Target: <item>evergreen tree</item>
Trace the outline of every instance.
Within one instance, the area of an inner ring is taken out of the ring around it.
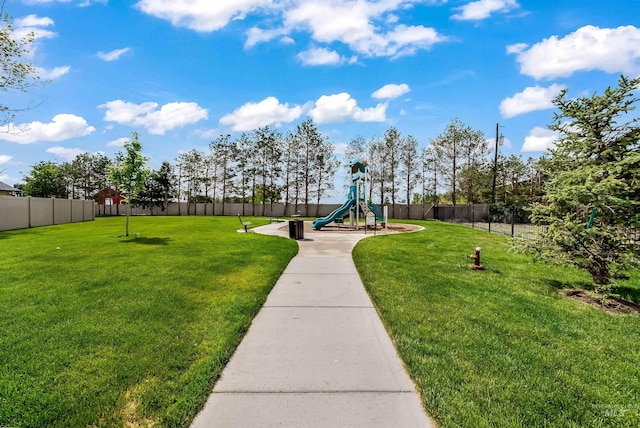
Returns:
[[[542,202],[534,205],[532,218],[536,223],[547,225],[547,231],[530,247],[542,258],[562,261],[586,270],[591,274],[597,290],[606,290],[613,279],[623,277],[626,270],[639,265],[640,242],[631,235],[640,228],[640,119],[631,115],[638,100],[633,93],[640,83],[640,78],[630,79],[622,76],[618,88],[607,88],[602,95],[573,99],[567,97],[567,90],[562,91],[554,101],[559,110],[549,128],[559,133],[560,137],[551,153],[547,167],[550,178],[546,184]]]

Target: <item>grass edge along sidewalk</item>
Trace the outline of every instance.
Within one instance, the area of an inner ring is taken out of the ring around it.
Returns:
[[[640,347],[640,315],[612,315],[561,296],[557,289],[589,286],[589,276],[577,270],[533,262],[530,256],[511,253],[507,238],[455,225],[437,222],[416,222],[427,227],[422,232],[373,238],[361,241],[354,250],[354,260],[366,287],[409,372],[417,387],[428,413],[443,427],[522,427],[545,426],[586,427],[640,427]],[[482,259],[487,271],[471,271],[467,257],[477,245],[483,248]],[[622,286],[637,291],[640,287],[640,277],[635,275]]]
[[[93,222],[45,227],[0,233],[0,271],[0,426],[17,427],[127,426],[187,426],[208,397],[214,383],[283,270],[298,250],[295,242],[281,238],[235,232],[239,227],[237,217],[136,217],[131,220],[131,237],[123,238],[124,218],[100,218]],[[267,219],[247,218],[255,225],[266,223]]]

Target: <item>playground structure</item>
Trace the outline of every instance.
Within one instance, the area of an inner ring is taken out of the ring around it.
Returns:
[[[384,227],[386,226],[386,219],[379,207],[369,200],[367,190],[369,178],[367,168],[367,162],[361,158],[352,160],[350,164],[352,181],[347,197],[347,201],[343,205],[332,212],[328,216],[318,218],[312,222],[312,227],[317,230],[321,230],[322,227],[332,222],[342,223],[348,214],[350,220],[350,226],[357,230],[359,226],[359,220],[361,215],[366,219],[373,218]],[[368,224],[365,220],[365,228]]]

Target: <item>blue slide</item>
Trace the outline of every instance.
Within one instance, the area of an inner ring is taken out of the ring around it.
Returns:
[[[334,221],[339,218],[343,218],[344,214],[348,211],[350,207],[356,203],[356,198],[351,198],[340,207],[335,210],[327,216],[323,217],[317,219],[312,222],[312,227],[317,230],[320,230],[324,226]]]
[[[371,211],[373,211],[376,216],[377,221],[380,222],[384,222],[384,216],[382,212],[378,206],[372,202],[369,202],[368,206]]]

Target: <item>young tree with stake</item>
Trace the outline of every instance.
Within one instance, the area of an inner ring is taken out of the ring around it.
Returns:
[[[142,155],[142,145],[138,138],[138,132],[132,132],[132,138],[124,144],[124,152],[120,152],[121,158],[121,162],[117,165],[110,166],[109,171],[109,178],[111,182],[126,193],[126,200],[127,204],[126,217],[125,236],[129,236],[129,219],[131,211],[131,201],[136,199],[137,195],[145,188],[145,184],[150,172],[146,166],[148,159]]]

